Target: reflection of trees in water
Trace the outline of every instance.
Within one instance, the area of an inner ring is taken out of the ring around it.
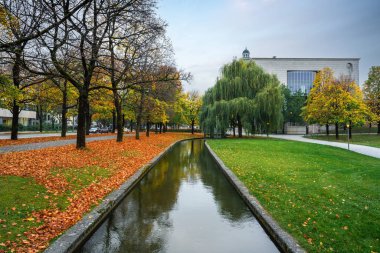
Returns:
[[[193,173],[188,173],[192,170],[193,166],[187,166],[190,155],[192,150],[199,150],[200,145],[189,149],[188,145],[192,143],[185,142],[178,145],[168,154],[145,176],[127,197],[109,216],[106,220],[79,252],[154,252],[163,250],[165,239],[172,225],[169,214],[177,200],[177,196],[181,182],[188,174],[193,179],[197,176]],[[186,166],[180,166],[184,163]]]
[[[201,179],[205,186],[211,189],[220,214],[231,221],[238,222],[249,214],[246,207],[235,191],[222,174],[206,150],[201,140],[181,142],[154,167],[139,183],[127,197],[109,216],[79,252],[156,252],[164,250],[165,242],[172,225],[169,213],[173,208],[177,200],[179,189],[182,181],[195,182]]]
[[[218,206],[218,212],[224,217],[228,220],[235,223],[239,223],[242,221],[253,216],[244,202],[239,196],[237,192],[224,176],[222,172],[217,166],[215,162],[211,156],[205,148],[200,154],[199,160],[201,161],[202,170],[200,170],[201,179],[204,185],[211,189],[213,193],[214,199]]]

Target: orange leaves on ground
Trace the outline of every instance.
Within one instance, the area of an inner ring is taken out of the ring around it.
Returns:
[[[57,195],[61,194],[68,190],[73,191],[69,200],[69,206],[64,210],[59,210],[53,199],[49,198],[51,202],[51,208],[34,213],[27,220],[41,221],[43,225],[26,232],[27,240],[10,243],[18,252],[37,252],[47,247],[50,240],[58,236],[81,219],[83,215],[108,194],[116,189],[142,166],[150,161],[172,143],[177,140],[192,137],[188,134],[181,134],[167,133],[158,135],[152,135],[148,138],[144,136],[138,141],[131,137],[127,138],[121,143],[117,143],[113,140],[99,141],[88,143],[86,149],[82,150],[75,149],[74,145],[30,151],[8,153],[0,155],[0,175],[11,175],[34,178],[38,183],[44,185],[52,194]],[[94,181],[87,186],[76,190],[71,188],[69,183],[61,172],[67,169],[80,168],[95,166],[102,168],[106,168],[111,172],[110,176]],[[56,168],[60,168],[60,173],[51,173]],[[37,196],[43,198],[48,196]]]

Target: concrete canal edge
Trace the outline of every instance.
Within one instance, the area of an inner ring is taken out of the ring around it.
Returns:
[[[190,139],[183,139],[185,140],[180,140],[173,143],[148,163],[143,166],[117,189],[105,197],[103,201],[89,213],[82,218],[79,222],[74,225],[65,232],[44,251],[44,253],[67,253],[74,252],[85,240],[103,221],[107,216],[125,197],[133,188],[149,171],[153,166],[159,162],[159,160],[177,144],[183,141],[192,140]]]
[[[261,205],[257,199],[251,195],[246,187],[237,177],[223,162],[215,153],[206,142],[205,145],[207,149],[227,178],[232,184],[239,193],[243,199],[247,204],[257,219],[266,231],[282,252],[292,252],[296,253],[306,252],[296,241],[293,237],[281,228],[278,224],[266,211]]]

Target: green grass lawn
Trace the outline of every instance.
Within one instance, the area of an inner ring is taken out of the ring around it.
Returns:
[[[376,134],[353,134],[352,138],[349,143],[364,145],[369,146],[376,147],[380,148],[380,136]],[[334,141],[347,143],[347,135],[339,135],[340,139],[336,140],[335,136],[335,132],[329,135],[330,136],[322,135],[308,136],[308,138],[321,140],[330,141]]]
[[[380,252],[380,160],[341,149],[314,144],[262,138],[263,139],[236,139],[214,140],[207,141],[212,148],[225,163],[244,183],[265,208],[283,228],[293,235],[307,252]]]

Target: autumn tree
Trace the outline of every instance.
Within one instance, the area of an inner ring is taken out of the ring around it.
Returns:
[[[132,5],[133,11],[125,11],[117,15],[113,15],[110,21],[108,37],[107,39],[108,43],[103,50],[104,55],[99,62],[109,77],[112,88],[116,115],[117,141],[121,142],[123,138],[123,129],[122,98],[128,89],[140,89],[143,83],[152,79],[144,80],[145,73],[155,65],[161,65],[162,57],[158,52],[164,52],[165,46],[161,41],[164,36],[166,24],[159,19],[152,10],[154,3],[153,1],[147,1],[138,5]]]
[[[201,109],[202,103],[202,99],[201,97],[197,91],[192,91],[187,93],[186,92],[185,109],[185,116],[189,125],[191,125],[191,131],[193,135],[194,133],[194,126],[199,123],[199,114]]]
[[[338,79],[334,79],[333,72],[330,68],[325,68],[316,75],[313,88],[311,90],[306,105],[303,109],[302,115],[303,115],[306,122],[311,123],[327,124],[334,123],[335,125],[335,131],[336,139],[339,139],[339,134],[338,130],[340,124],[358,125],[364,123],[368,117],[372,117],[363,100],[363,95],[358,85],[348,77],[342,76]]]
[[[42,18],[44,15],[45,10],[42,6],[41,1],[18,1],[2,0],[0,3],[0,42],[5,44],[11,41],[19,40],[37,31],[42,24]],[[13,97],[12,106],[10,110],[12,114],[12,122],[11,139],[15,141],[18,137],[18,130],[19,114],[21,111],[23,106],[26,102],[22,95],[26,93],[22,92],[34,83],[28,79],[28,74],[22,68],[22,58],[27,47],[27,40],[21,41],[11,47],[8,47],[6,51],[3,50],[3,55],[1,64],[5,64],[9,66],[13,88],[10,88],[6,91],[10,91]],[[4,56],[6,52],[7,57]]]
[[[35,46],[30,43],[41,36],[49,32],[64,22],[75,13],[79,12],[91,0],[75,1],[61,1],[58,4],[56,1],[28,0],[24,1],[4,0],[0,0],[0,50],[2,54],[6,54],[9,56],[3,59],[2,65],[6,58],[6,64],[10,65],[11,72],[14,88],[21,90],[17,93],[23,93],[23,90],[38,82],[29,80],[27,78],[29,74],[23,69],[22,64],[23,59],[29,52],[33,52]],[[11,139],[17,139],[18,133],[18,128],[19,114],[26,101],[19,100],[15,95],[11,111],[12,113],[12,126]],[[52,15],[58,13],[52,13],[51,10],[57,8],[62,8],[61,15],[55,15],[52,19]],[[55,22],[48,21],[54,20]]]
[[[112,90],[94,90],[90,92],[89,97],[89,101],[91,105],[90,112],[90,122],[95,121],[99,121],[103,126],[104,127],[109,125],[112,120],[112,112],[114,111],[114,107]]]
[[[109,83],[99,85],[97,75],[104,72],[103,64],[105,63],[106,48],[109,46],[109,34],[113,31],[112,26],[114,21],[120,16],[129,16],[138,15],[141,9],[149,11],[154,5],[152,1],[143,1],[132,0],[126,1],[116,0],[108,1],[94,0],[83,6],[83,11],[73,14],[58,26],[48,33],[42,35],[39,39],[40,44],[44,46],[44,50],[39,51],[45,61],[45,68],[58,74],[58,76],[70,82],[78,90],[78,118],[77,141],[77,148],[83,148],[86,144],[85,140],[86,128],[88,129],[91,122],[89,118],[90,113],[89,94],[92,91],[98,89],[113,89]],[[61,17],[67,15],[67,8],[57,4],[49,10],[52,12],[51,24],[58,23]],[[61,57],[69,52],[71,59],[70,65],[65,64]],[[115,34],[116,37],[120,34]]]
[[[139,88],[133,89],[141,95],[138,98],[138,105],[136,111],[136,139],[139,139],[139,133],[140,127],[143,122],[144,117],[148,116],[147,111],[149,110],[153,110],[152,105],[156,104],[162,108],[167,108],[174,104],[176,97],[176,92],[181,89],[181,83],[180,79],[183,78],[187,79],[189,74],[183,74],[174,67],[170,66],[160,66],[156,69],[152,69],[144,74],[143,80],[147,80],[139,85]],[[160,128],[167,123],[167,115],[166,110],[161,112],[161,116],[155,116],[156,119],[160,119],[160,122],[154,122],[160,124]],[[145,106],[150,97],[158,101],[149,106]],[[148,125],[150,123],[148,120]]]
[[[363,90],[365,98],[365,101],[369,108],[373,114],[374,118],[377,122],[377,128],[378,126],[377,132],[380,136],[380,66],[373,66],[370,70],[368,77],[368,79],[364,84]]]
[[[73,15],[81,10],[85,6],[92,0],[85,0],[77,1],[69,0],[60,1],[62,9],[64,8],[64,15],[57,17],[54,22],[47,25],[43,22],[48,18],[51,18],[50,8],[56,6],[58,2],[51,0],[47,1],[41,0],[27,0],[23,1],[5,0],[0,0],[0,25],[14,31],[13,31],[6,36],[1,36],[0,41],[0,51],[14,52],[12,50],[17,50],[30,41],[36,39],[60,25]],[[18,24],[22,24],[24,32],[20,33],[15,30],[19,29]],[[14,24],[10,24],[10,21],[15,21]],[[4,29],[3,32],[8,33]]]

